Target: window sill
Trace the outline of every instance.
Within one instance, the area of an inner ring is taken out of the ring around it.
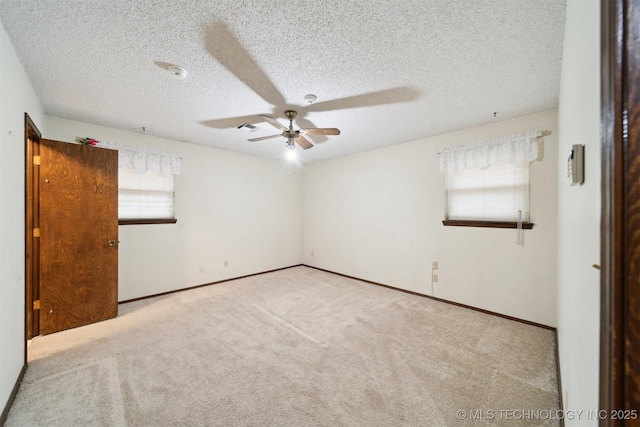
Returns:
[[[172,219],[166,218],[168,219],[119,219],[118,222],[119,225],[131,225],[152,224],[174,224],[178,221],[174,218]]]
[[[453,226],[474,227],[497,228],[504,228],[517,229],[517,222],[501,221],[483,221],[461,220],[443,220],[443,226]],[[534,225],[533,223],[522,223],[522,229],[532,229]]]

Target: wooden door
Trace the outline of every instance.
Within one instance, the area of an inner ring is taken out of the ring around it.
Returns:
[[[40,146],[40,171],[39,175],[40,205],[40,334],[47,334],[117,317],[118,205],[118,156],[117,151],[42,139]]]
[[[600,426],[640,426],[640,307],[640,0],[601,0],[602,58],[602,187],[601,248],[601,304],[600,409],[605,416],[600,419]]]

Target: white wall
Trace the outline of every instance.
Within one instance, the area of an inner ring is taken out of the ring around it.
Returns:
[[[177,224],[143,225],[124,225],[119,227],[119,301],[125,300],[299,264],[301,263],[302,232],[302,193],[301,175],[297,169],[289,177],[285,161],[268,159],[155,137],[148,135],[47,116],[47,139],[71,142],[77,135],[126,145],[152,147],[181,154],[183,158],[180,175],[176,176],[176,210]],[[200,272],[200,266],[205,266],[205,273]],[[228,261],[228,267],[224,267],[224,261]]]
[[[299,174],[288,177],[282,163],[53,117],[46,117],[3,28],[0,24],[0,410],[4,405],[23,365],[24,309],[24,150],[23,113],[27,111],[46,138],[70,141],[76,136],[89,136],[130,145],[152,146],[184,154],[183,173],[177,180],[177,225],[120,226],[120,300],[127,299],[300,263],[299,262],[431,295],[430,270],[432,259],[440,262],[440,282],[433,285],[434,296],[558,327],[565,409],[585,410],[598,408],[599,276],[590,266],[599,260],[600,165],[599,145],[599,2],[568,0],[559,117],[552,111],[419,141],[312,164],[306,168],[303,187]],[[444,206],[443,175],[438,169],[436,149],[539,128],[553,131],[545,140],[545,159],[531,166],[532,218],[536,228],[526,232],[526,246],[516,247],[514,231],[441,226]],[[584,186],[570,188],[564,176],[567,151],[572,143],[586,144],[586,177]],[[556,316],[556,270],[558,286],[558,320]]]
[[[40,131],[44,131],[44,114],[30,83],[3,27],[0,24],[0,413],[4,408],[24,363],[25,276],[24,197],[24,150],[24,112],[28,113]]]
[[[304,172],[304,262],[309,265],[461,303],[550,326],[556,326],[557,142],[557,111],[553,110],[458,132],[311,164]],[[516,230],[442,226],[444,211],[444,175],[439,169],[438,148],[537,130],[549,130],[552,134],[544,139],[545,149],[544,160],[531,165],[531,219],[536,226],[525,234],[525,247],[516,246]],[[434,284],[431,292],[431,261],[439,261],[439,282]]]
[[[598,408],[600,300],[600,282],[599,271],[590,266],[600,263],[600,193],[601,177],[600,154],[600,5],[598,1],[569,0],[567,4],[559,112],[559,176],[558,209],[559,213],[558,232],[558,331],[561,373],[565,410],[594,410]],[[566,176],[566,160],[572,144],[585,144],[585,181],[583,186],[569,186]],[[597,420],[565,420],[566,425],[597,425]]]

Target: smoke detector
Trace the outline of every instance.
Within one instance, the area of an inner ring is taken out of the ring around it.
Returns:
[[[178,66],[173,65],[169,66],[168,66],[167,70],[173,74],[173,76],[179,79],[184,79],[186,76],[188,72],[184,69]]]
[[[317,98],[317,96],[313,94],[308,94],[304,96],[304,100],[306,104],[306,105],[310,105],[316,102]]]

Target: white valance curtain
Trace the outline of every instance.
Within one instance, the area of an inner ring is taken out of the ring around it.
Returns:
[[[446,148],[440,151],[440,169],[445,172],[451,174],[461,170],[477,168],[483,170],[501,163],[511,164],[515,167],[520,167],[525,162],[531,162],[540,159],[542,146],[537,142],[541,132],[531,132],[522,134],[482,141],[461,146]]]
[[[98,146],[104,148],[118,150],[119,167],[128,169],[135,170],[137,174],[143,174],[148,171],[152,171],[164,175],[179,175],[180,171],[181,155],[149,148],[141,147],[124,146],[106,141],[100,141]]]

